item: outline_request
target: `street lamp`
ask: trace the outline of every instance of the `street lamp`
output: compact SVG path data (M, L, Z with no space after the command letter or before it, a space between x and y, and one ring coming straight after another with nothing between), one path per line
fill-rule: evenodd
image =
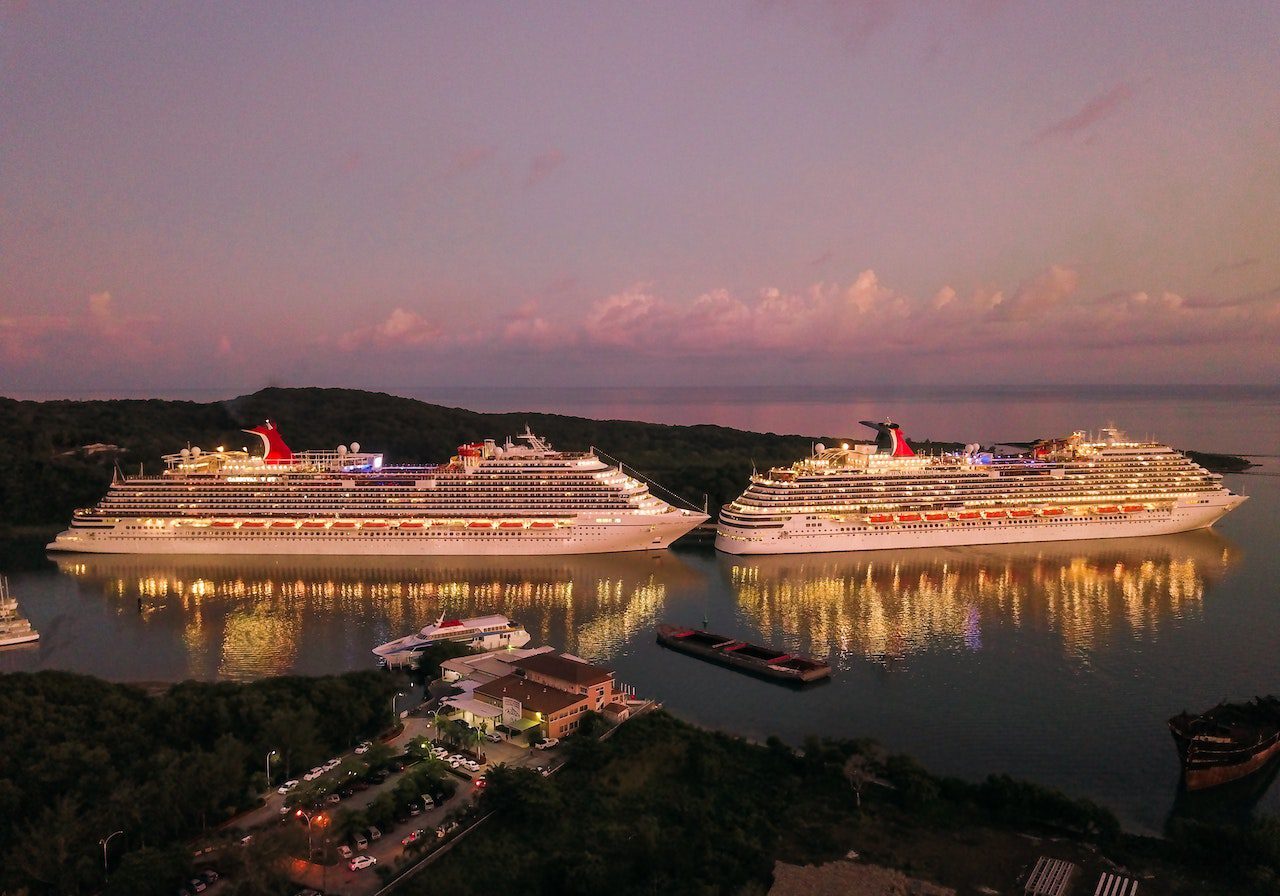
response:
M107 851L110 840L115 836L124 833L123 830L118 830L108 835L105 839L100 841L103 851L104 881L109 880L108 861Z
M398 719L396 712L395 705L397 698L406 696L406 693L400 692L392 697L392 704L393 722Z
M271 750L266 755L266 786L269 793L271 783L271 777L270 766L272 758L278 755L276 750Z
M311 827L313 816L321 814L318 811L313 813L301 809L297 809L295 814L299 817L305 817L307 821L308 841L308 863L311 863L313 858L313 848Z

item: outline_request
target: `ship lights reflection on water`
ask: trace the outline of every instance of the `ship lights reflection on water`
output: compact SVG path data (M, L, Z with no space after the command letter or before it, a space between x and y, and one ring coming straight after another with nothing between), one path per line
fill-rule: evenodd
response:
M1200 614L1206 586L1232 565L1235 555L1227 542L1210 531L1149 539L913 551L721 559L739 609L760 633L792 649L830 657L838 666L865 659L897 659L928 650L981 650L986 634L1007 627L1050 632L1068 654L1086 662L1092 652L1117 638L1156 639L1163 624Z
M330 561L306 559L106 556L73 558L59 564L60 571L110 599L111 612L122 620L136 613L144 627L176 629L187 654L182 677L247 679L308 669L308 654L340 655L332 669L366 666L369 646L420 627L443 613L461 617L497 612L516 618L539 643L551 643L591 660L605 660L641 631L653 627L667 599L667 581L694 582L692 571L676 558L632 556L552 558L506 562L483 558L452 558L439 562L384 559Z

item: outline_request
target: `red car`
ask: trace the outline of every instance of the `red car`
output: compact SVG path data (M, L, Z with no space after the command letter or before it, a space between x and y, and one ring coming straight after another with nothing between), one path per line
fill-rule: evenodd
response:
M479 789L484 789L487 785L487 781L484 776L480 776L474 780L474 786Z
M404 837L401 842L404 847L419 842L425 834L425 830L418 829Z

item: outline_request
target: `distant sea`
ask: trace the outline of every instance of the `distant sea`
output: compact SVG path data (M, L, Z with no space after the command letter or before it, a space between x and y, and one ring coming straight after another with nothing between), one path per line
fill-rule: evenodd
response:
M847 436L861 434L858 420L887 418L899 423L910 438L989 443L998 440L1021 441L1066 434L1079 428L1090 432L1112 423L1133 436L1150 436L1179 448L1235 454L1280 455L1280 386L1134 385L1039 386L1002 384L989 386L782 386L580 387L564 388L441 386L376 389L432 403L482 412L531 412L681 425L713 424L754 431L821 436ZM234 391L160 389L155 392L5 392L10 397L38 400L73 398L167 398L208 402L235 397Z

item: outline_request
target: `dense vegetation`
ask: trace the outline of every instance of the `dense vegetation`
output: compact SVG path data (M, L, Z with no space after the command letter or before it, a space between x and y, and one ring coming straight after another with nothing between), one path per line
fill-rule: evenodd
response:
M0 892L75 894L103 886L101 839L116 830L125 832L111 842L111 864L120 866L112 883L116 893L135 875L176 883L171 873L189 860L190 850L174 848L255 803L263 787L267 752L276 750L272 776L295 775L387 727L390 721L389 700L396 684L389 676L373 671L315 678L282 677L245 684L184 682L154 697L135 687L62 672L0 674L0 859Z
M811 450L809 437L751 433L717 426L671 426L530 413L482 414L383 394L331 389L269 389L228 401L211 403L153 400L20 402L0 397L0 451L7 460L0 470L0 525L31 526L65 524L74 508L92 505L103 495L116 463L126 472L161 470L161 457L191 443L206 448L222 445L257 449L256 438L240 431L269 419L277 421L287 442L296 449L321 449L358 441L365 449L385 453L389 462L434 462L448 460L460 443L517 434L527 425L559 447L577 450L597 446L700 508L705 494L714 509L741 492L754 465L761 468L792 461ZM86 446L114 446L86 451Z
M975 783L933 776L907 757L882 755L870 742L810 740L800 753L773 739L766 746L695 728L657 712L626 723L605 743L577 736L569 744L571 762L550 780L519 768L491 770L484 804L499 811L490 824L405 888L408 893L488 894L494 882L475 868L498 868L526 894L750 894L767 892L774 860L807 863L834 860L855 847L865 859L971 892L982 885L1009 891L1029 860L1046 847L1023 835L1049 835L1058 843L1071 843L1085 862L1100 868L1098 855L1156 870L1157 882L1142 887L1154 893L1272 892L1280 878L1280 828L1267 822L1246 831L1215 827L1207 840L1201 830L1189 838L1200 847L1124 836L1112 814L1097 805L1000 775Z

